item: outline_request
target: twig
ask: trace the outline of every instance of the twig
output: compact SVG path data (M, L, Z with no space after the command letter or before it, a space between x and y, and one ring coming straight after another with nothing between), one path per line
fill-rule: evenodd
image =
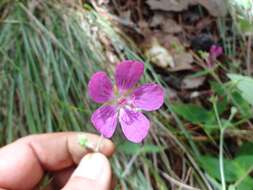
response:
M192 187L177 180L168 175L167 173L161 172L164 177L165 178L171 182L171 183L176 185L180 187L181 188L182 188L186 190L201 190L198 188Z
M212 188L209 183L206 177L201 171L201 170L198 165L197 163L192 156L186 149L180 141L174 136L170 130L167 130L167 128L163 129L168 132L167 133L171 138L172 139L174 140L175 144L177 144L180 148L185 154L187 158L200 176L206 186L206 187L208 190L212 190ZM153 119L154 119L159 126L159 127L164 128L164 127L159 120L156 120L158 119L154 117Z
M137 158L139 154L139 152L135 153L137 154L134 154L128 163L126 167L121 176L123 178L127 175L128 175L130 169L134 162Z

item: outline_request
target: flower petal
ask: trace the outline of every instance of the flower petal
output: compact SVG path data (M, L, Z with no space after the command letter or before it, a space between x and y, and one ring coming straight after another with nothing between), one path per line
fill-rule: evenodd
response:
M116 128L117 124L117 112L115 107L113 106L103 106L99 108L92 114L91 121L95 128L103 135L108 138L110 138L113 134Z
M94 102L99 103L103 103L109 100L113 97L113 87L111 82L109 78L105 72L99 71L101 72L95 72L97 73L93 74L88 84L88 93Z
M160 108L164 102L164 91L162 87L156 84L152 83L148 83L141 86L134 91L131 97L132 99L132 103L138 108L142 109L146 111L151 111L156 110Z
M147 136L150 125L150 123L148 119L140 112L136 112L128 109L121 109L119 115L119 119L121 126L122 130L124 134L128 140L135 143L139 143Z
M212 57L216 59L217 58L221 55L223 54L223 50L221 46L217 45L212 45L209 52L210 53Z
M138 61L135 61L127 60L122 62L116 66L116 72L115 76L116 82L117 87L121 90L124 90L132 88L138 81L141 77L144 71L144 64Z

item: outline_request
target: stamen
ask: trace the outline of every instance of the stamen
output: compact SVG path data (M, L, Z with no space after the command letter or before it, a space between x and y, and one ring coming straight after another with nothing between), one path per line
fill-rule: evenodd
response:
M126 104L127 103L127 99L125 98L120 98L118 102L118 105L122 106Z

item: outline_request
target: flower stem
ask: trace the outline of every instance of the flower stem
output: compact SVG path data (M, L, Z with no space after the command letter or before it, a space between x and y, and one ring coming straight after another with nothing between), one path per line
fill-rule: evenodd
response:
M222 190L226 190L226 184L225 179L224 168L223 153L223 147L224 139L223 137L224 133L224 129L221 129L220 133L220 137L219 152L219 160L220 170L221 180L222 186Z
M104 138L103 134L101 134L97 144L96 145L95 149L94 150L95 152L99 152L101 145L103 142Z
M216 102L217 104L217 98L215 97L212 103L213 103L213 105L216 117L220 130L220 135L219 152L219 160L220 174L221 178L222 190L226 190L226 184L224 171L224 167L223 152L224 137L224 133L225 129L222 125L218 112Z

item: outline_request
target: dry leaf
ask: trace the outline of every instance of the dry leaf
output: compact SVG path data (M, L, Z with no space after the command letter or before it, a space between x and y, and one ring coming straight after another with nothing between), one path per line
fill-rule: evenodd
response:
M170 100L174 100L178 99L178 96L177 91L172 88L168 87L167 86L167 91L170 93L167 93L168 97Z
M170 19L166 19L164 23L164 25L162 25L162 30L165 32L170 34L174 34L182 32L182 27L175 22L174 20Z
M187 52L180 52L182 53L178 53L173 55L175 64L175 67L169 70L171 71L175 71L188 70L192 70L193 68L192 64L194 60L193 59L192 54L191 54Z
M180 41L176 36L172 35L167 35L163 32L157 32L153 33L153 36L156 36L158 40L162 45L163 46L168 49L171 50L175 48L175 47L180 49L184 49L184 47L181 43Z
M204 82L206 78L204 77L199 77L193 78L190 76L186 76L183 80L181 86L182 89L195 89L202 85Z
M108 4L109 2L109 0L98 0L98 5Z
M146 56L149 57L150 57L151 61L159 67L163 68L172 67L172 68L176 66L175 65L173 58L169 52L166 48L160 45L156 38L155 37L152 41L151 46L150 48L146 50Z
M225 16L227 14L227 10L225 1L221 0L195 0L195 1L203 6L208 10L210 14L214 16L221 17Z
M191 5L194 5L199 4L203 6L208 10L211 15L216 16L225 16L227 12L226 5L225 7L225 2L220 0L147 0L147 4L149 5L152 10L174 11L178 11L179 12L184 10L188 8L190 4Z
M182 32L182 27L176 23L173 19L169 18L164 14L160 14L155 12L155 15L154 15L150 24L151 27L156 27L160 26L162 31L165 33L172 34L174 34Z
M147 4L149 5L152 10L156 10L171 11L180 11L184 10L188 7L190 0L147 0Z

